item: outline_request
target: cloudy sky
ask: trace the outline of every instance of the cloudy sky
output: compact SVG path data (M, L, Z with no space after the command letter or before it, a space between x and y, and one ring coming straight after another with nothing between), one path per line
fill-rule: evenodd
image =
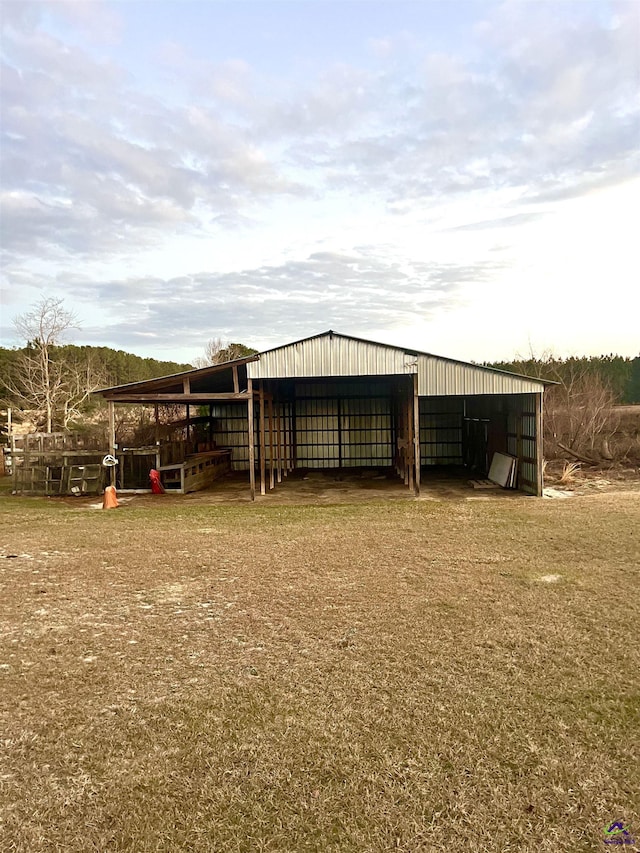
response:
M193 360L212 336L265 348L330 329L464 359L481 360L552 351L559 355L611 352L632 356L640 352L640 2L457 2L341 0L232 0L105 2L100 0L2 1L2 344L18 344L10 321L44 296L63 297L82 322L74 341L112 346L155 357Z

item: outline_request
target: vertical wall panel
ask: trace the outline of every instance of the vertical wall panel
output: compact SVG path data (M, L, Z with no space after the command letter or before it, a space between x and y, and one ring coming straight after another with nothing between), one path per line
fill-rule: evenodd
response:
M446 465L463 465L462 444L462 431L464 404L463 398L457 397L421 397L420 402L420 444L421 466Z

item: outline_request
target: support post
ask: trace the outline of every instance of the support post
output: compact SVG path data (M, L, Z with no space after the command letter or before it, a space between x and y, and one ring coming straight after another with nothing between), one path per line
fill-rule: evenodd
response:
M289 439L288 434L288 403L282 403L282 413L281 411L283 435L282 433L283 449L283 457L282 459L283 473L284 478L288 476L289 468L289 452L288 443Z
M233 383L234 393L239 393L239 386L238 369L237 365L233 365L232 367Z
M251 500L255 501L255 450L254 427L254 404L252 384L252 380L250 377L248 380L248 443L249 465L250 487Z
M115 419L114 402L110 399L108 403L109 439L109 451L115 458L117 449L116 445L115 434ZM116 467L115 465L110 468L110 485L115 487L116 483Z
M259 436L260 458L260 491L263 496L266 494L266 464L265 455L266 451L265 444L265 397L263 383L261 379L260 383L259 400Z
M544 489L543 458L544 449L543 434L543 408L544 392L535 394L535 417L536 439L536 455L537 477L537 496L542 498Z
M407 444L406 449L408 473L408 486L410 491L414 491L414 461L413 440L414 442L413 429L412 404L413 398L411 391L407 394L406 405L407 435Z
M277 478L278 484L282 482L283 460L282 455L283 445L281 429L282 428L281 409L282 405L279 401L276 405L276 427L277 449Z
M414 441L414 453L415 475L414 487L416 496L420 495L421 469L420 446L420 430L419 407L418 382L418 375L414 373L413 380L413 409L414 419L413 423Z
M290 423L291 447L291 451L290 470L293 471L297 466L297 432L296 409L296 403L294 399L291 404Z
M269 439L269 455L270 469L269 476L270 490L273 490L275 485L274 457L274 427L273 404L273 396L271 392L268 397L268 417Z

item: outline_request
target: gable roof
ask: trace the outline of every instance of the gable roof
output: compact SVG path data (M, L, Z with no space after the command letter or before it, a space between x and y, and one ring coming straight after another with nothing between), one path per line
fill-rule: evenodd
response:
M552 382L453 359L410 348L405 348L352 336L329 330L249 356L218 364L151 379L103 389L98 392L108 398L123 394L157 393L181 385L185 381L198 384L210 378L212 383L219 384L232 376L233 368L245 367L247 378L258 379L312 378L357 376L418 375L418 394L422 396L436 396L453 394L538 393Z
M404 348L329 331L262 352L256 361L247 366L247 376L257 379L271 379L301 377L396 375L401 374L417 374L419 396L458 394L516 393L538 393L551 382L440 356L411 348Z

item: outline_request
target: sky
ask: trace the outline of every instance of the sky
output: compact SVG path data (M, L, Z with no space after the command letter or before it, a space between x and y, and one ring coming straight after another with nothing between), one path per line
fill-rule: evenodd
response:
M79 319L70 342L109 346L156 358L191 362L214 337L264 349L328 330L477 362L526 356L640 354L640 2L603 2L371 0L173 0L120 0L2 0L0 292L0 344L21 345L11 321L47 297L61 298Z

